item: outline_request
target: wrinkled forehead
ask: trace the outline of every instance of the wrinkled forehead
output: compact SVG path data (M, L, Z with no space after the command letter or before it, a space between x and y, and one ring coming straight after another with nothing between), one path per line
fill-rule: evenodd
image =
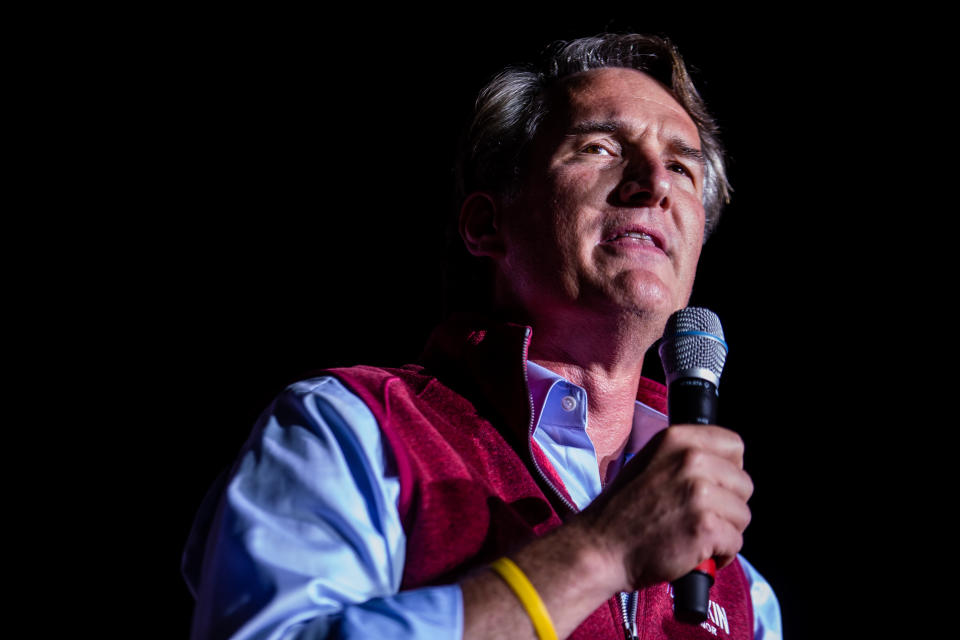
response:
M649 74L636 69L620 67L608 67L580 72L564 78L558 83L552 97L552 105L557 111L557 116L570 118L581 112L591 112L595 115L614 116L617 109L626 110L649 106L663 113L671 113L678 122L699 132L693 119L686 109L676 97L671 89Z
M682 138L687 147L702 148L699 129L690 115L669 89L653 77L636 69L616 67L584 71L561 79L549 92L546 98L546 116L537 128L534 146L539 154L545 152L573 128L584 123L620 123L626 125L655 122L668 127L674 137Z

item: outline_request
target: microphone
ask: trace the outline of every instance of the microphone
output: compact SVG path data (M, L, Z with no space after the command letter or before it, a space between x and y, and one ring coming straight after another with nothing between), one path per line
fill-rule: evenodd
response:
M716 418L719 380L728 350L719 319L711 310L697 307L688 307L675 312L669 319L658 349L668 385L668 424L715 424ZM675 618L683 622L698 624L706 619L708 614L709 590L715 581L716 567L714 559L709 558L697 566L693 571L673 582Z

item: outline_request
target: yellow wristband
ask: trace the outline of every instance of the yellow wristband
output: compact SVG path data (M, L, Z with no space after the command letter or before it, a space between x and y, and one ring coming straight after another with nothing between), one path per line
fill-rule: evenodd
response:
M525 609L533 625L539 640L557 640L557 635L554 629L549 613L537 592L521 569L509 558L502 557L489 566L503 578L514 592Z

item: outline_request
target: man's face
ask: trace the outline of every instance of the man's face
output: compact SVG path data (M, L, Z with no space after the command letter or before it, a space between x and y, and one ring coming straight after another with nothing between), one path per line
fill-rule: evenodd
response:
M535 139L529 168L519 196L503 208L500 222L505 240L505 254L499 265L507 296L534 318L545 315L585 314L629 311L642 314L652 321L664 322L670 313L686 305L690 295L703 240L704 224L703 192L704 170L698 129L684 109L657 81L638 71L621 67L587 71L564 81L565 107L554 109Z

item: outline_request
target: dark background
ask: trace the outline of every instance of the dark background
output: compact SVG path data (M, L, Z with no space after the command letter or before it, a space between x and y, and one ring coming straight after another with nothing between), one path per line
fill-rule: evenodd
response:
M181 548L206 489L233 460L261 409L288 383L322 367L359 363L391 365L412 361L441 312L439 263L443 222L452 210L452 161L457 136L478 88L505 64L529 59L551 41L612 30L666 34L677 43L719 123L729 152L733 199L704 253L692 303L710 307L721 317L731 349L721 388L721 423L740 432L747 443L746 466L757 484L743 554L767 577L780 598L787 638L817 637L837 625L835 605L870 596L845 594L838 572L858 572L871 562L863 546L863 527L880 501L878 484L868 471L876 442L866 434L872 415L852 412L849 398L888 392L845 380L845 371L880 366L859 357L874 350L865 334L850 340L850 327L887 297L897 265L884 251L890 220L898 219L885 197L898 189L886 143L899 68L917 54L916 48L890 47L879 32L864 33L856 23L785 9L778 15L692 15L675 6L668 12L586 18L472 15L468 21L404 13L341 19L256 11L161 14L143 18L107 53L125 102L118 108L118 186L133 206L111 273L127 276L119 324L136 330L118 333L129 360L114 373L116 382L137 387L126 428L136 430L139 453L129 455L132 490L120 506L148 513L133 539L149 541L152 581L162 593L163 613L150 620L169 637L186 637L193 602L178 574Z

